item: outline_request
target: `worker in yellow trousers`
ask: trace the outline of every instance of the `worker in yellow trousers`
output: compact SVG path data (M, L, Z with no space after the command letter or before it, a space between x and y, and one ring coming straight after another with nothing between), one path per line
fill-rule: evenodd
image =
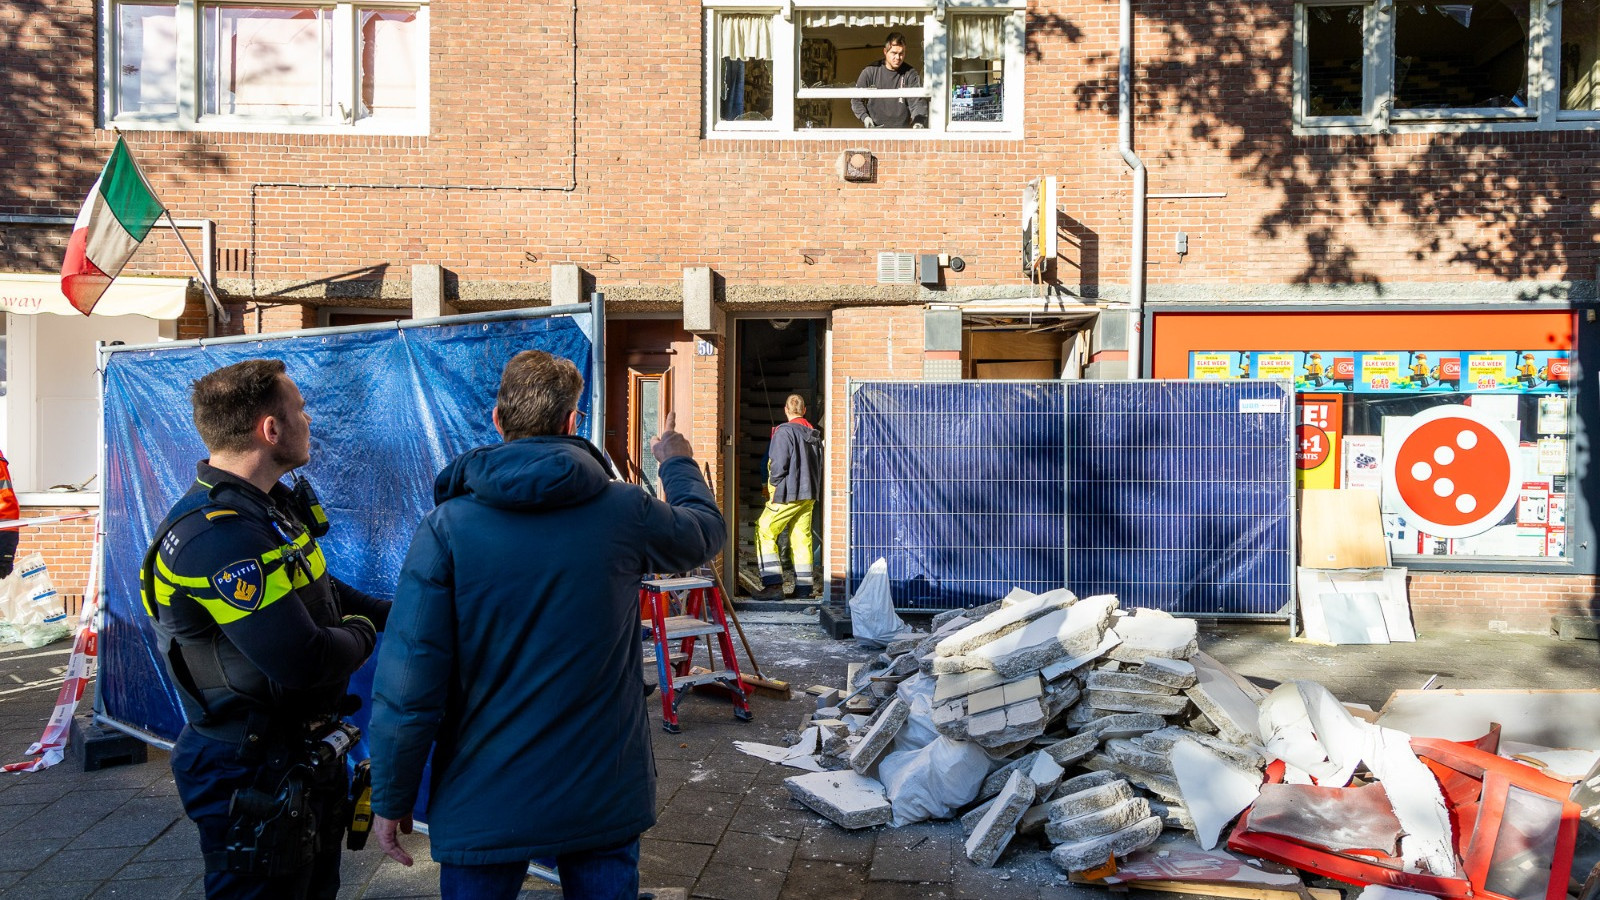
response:
M782 559L779 546L780 536L787 534L796 576L794 598L805 599L813 596L814 575L813 568L812 515L815 502L820 495L821 481L822 439L819 431L805 419L806 403L799 394L790 394L785 403L787 421L773 429L768 455L767 501L757 523L757 542L763 588L760 599L775 599L782 594Z

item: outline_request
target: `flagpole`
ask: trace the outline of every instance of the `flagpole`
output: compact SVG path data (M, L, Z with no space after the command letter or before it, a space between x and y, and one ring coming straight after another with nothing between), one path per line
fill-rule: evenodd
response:
M221 323L229 325L230 319L227 312L220 302L208 277L200 265L168 210L163 209L163 215L180 243L196 271L206 296L212 305Z

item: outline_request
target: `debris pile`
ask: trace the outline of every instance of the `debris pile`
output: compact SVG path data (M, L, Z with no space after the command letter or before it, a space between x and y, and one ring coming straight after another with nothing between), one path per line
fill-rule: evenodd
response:
M1318 871L1337 870L1343 852L1392 874L1353 869L1357 883L1459 885L1462 897L1473 890L1462 862L1474 835L1452 830L1452 818L1480 797L1473 792L1493 765L1460 757L1474 752L1494 761L1494 747L1468 748L1421 739L1357 718L1319 684L1288 682L1268 694L1198 649L1196 622L1151 609L1124 610L1111 594L1081 598L1064 589L1035 595L1017 588L996 603L934 616L931 633L900 633L871 664L850 666L845 688L811 687L818 707L799 723L789 748L740 743L743 751L811 771L784 781L794 799L846 829L958 818L965 835L965 855L975 866L994 867L1014 840L1043 841L1055 866L1077 880L1172 870L1157 863L1141 868L1141 853L1180 854L1205 870L1224 841L1258 856ZM1275 886L1293 871L1255 862L1235 869L1257 886ZM1438 775L1452 766L1479 779L1471 783Z

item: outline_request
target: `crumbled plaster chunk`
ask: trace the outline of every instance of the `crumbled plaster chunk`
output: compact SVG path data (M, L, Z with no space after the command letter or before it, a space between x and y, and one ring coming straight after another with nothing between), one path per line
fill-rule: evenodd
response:
M1189 705L1189 697L1182 695L1173 695L1134 693L1119 691L1089 689L1087 693L1090 704L1097 709L1116 712L1146 713L1163 716L1180 715Z
M1045 828L1046 837L1053 843L1077 843L1108 835L1141 822L1152 815L1150 804L1145 798L1135 797L1108 808L1071 819L1050 819Z
M1055 612L1068 608L1076 602L1076 597L1064 589L1031 598L995 612L940 641L936 648L937 655L945 657L968 655L978 649Z
M1142 663L1148 657L1187 659L1197 651L1197 623L1194 619L1178 618L1159 610L1141 608L1113 623L1113 630L1123 641L1108 654L1112 659L1123 662Z
M1179 689L1150 680L1132 672L1097 670L1089 672L1084 684L1090 689L1096 689L1148 694L1169 695L1177 693Z
M1148 657L1132 671L1142 678L1179 689L1190 687L1196 682L1197 677L1194 664L1188 660Z
M879 714L866 733L861 743L850 756L851 767L857 772L864 775L874 767L886 752L894 738L909 717L911 707L903 700L896 696Z
M1152 816L1124 829L1102 837L1086 841L1059 845L1051 851L1052 862L1065 872L1080 872L1103 865L1114 857L1123 857L1154 842L1162 833L1162 823L1160 819Z
M788 778L783 782L794 799L846 829L855 829L885 824L892 820L892 810L883 785L875 779L868 778L853 771L811 773Z
M1020 771L1013 773L991 808L977 824L965 844L966 856L979 867L992 867L1015 834L1018 822L1033 800L1036 786Z

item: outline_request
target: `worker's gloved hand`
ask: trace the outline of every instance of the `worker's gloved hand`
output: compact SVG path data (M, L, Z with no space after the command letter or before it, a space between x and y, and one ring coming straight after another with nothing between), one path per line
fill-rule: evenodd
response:
M877 127L877 124L873 118L869 115L862 118L864 126L868 128L872 128Z

